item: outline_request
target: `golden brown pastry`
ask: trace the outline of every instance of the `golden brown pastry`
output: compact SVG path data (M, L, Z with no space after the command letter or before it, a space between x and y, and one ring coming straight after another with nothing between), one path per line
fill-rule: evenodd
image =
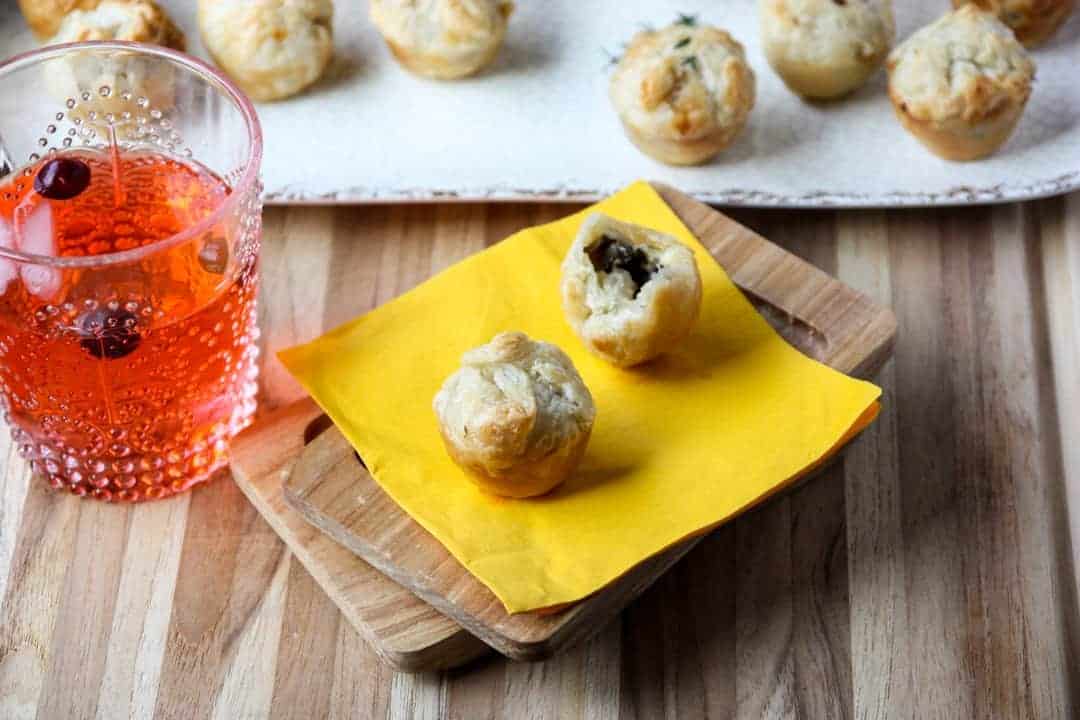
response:
M462 78L476 73L493 60L502 43L514 4L508 0L370 0L370 16L397 60L410 71L422 76L444 80Z
M647 361L676 347L692 330L700 310L702 290L698 268L692 251L671 236L596 213L586 219L562 266L562 303L568 322L590 350L617 366L628 367Z
M688 22L680 22L658 31L643 31L634 37L617 66L610 83L610 98L628 136L640 150L662 162L677 165L692 165L706 162L728 147L744 127L755 101L755 76L746 61L743 47L725 31Z
M449 455L482 490L517 499L545 494L566 480L578 465L585 452L597 410L590 393L568 357L561 349L548 343L532 341L522 332L510 332L497 335L491 342L464 354L461 368L448 378L433 401L442 437Z
M19 0L21 10L31 29L38 40L43 41L50 39L56 34L64 17L73 10L92 10L100 4L101 0Z
M791 90L805 97L819 99L831 99L847 94L860 86L881 67L892 45L895 31L891 0L763 0L761 4L761 28L765 53L772 67Z
M90 7L73 10L59 20L54 35L49 38L49 44L115 40L155 44L181 51L186 49L186 41L183 33L161 7L151 0L99 0Z
M1041 44L1051 37L1065 22L1075 7L1075 0L953 0L953 5L958 8L966 3L972 3L993 14L1012 29L1021 43L1030 48Z
M333 57L333 38L332 29L333 7L331 0L199 0L199 25L204 45L215 62L255 101L276 101L296 94L318 81Z
M141 57L124 54L109 56L93 53L72 53L50 61L45 65L45 77L49 90L59 102L78 101L67 114L73 118L80 118L99 132L105 132L104 117L110 113L118 118L124 112L139 113L138 98L146 98L150 109L165 111L173 106L174 81L170 69ZM150 0L102 0L92 9L72 11L64 18L51 42L60 43L115 40L156 44L183 51L186 44L184 35L162 8ZM90 111L96 112L96 120L90 120Z
M1030 95L1035 74L1035 65L1012 31L993 16L972 5L966 5L915 33L893 51L889 59L889 94L898 117L904 127L932 151L945 159L962 161L978 159L994 152L1009 138L1022 114Z

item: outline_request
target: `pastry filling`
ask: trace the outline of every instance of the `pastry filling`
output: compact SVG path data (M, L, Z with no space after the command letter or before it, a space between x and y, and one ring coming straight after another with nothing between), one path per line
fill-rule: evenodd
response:
M593 266L596 271L610 274L616 270L622 270L628 274L634 285L633 297L636 299L642 287L650 281L659 268L644 251L618 238L604 234L600 241L589 247L586 251Z

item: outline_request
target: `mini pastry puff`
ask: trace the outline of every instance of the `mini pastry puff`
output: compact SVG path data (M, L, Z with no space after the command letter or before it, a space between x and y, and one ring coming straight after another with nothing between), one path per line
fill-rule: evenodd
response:
M111 114L118 117L124 112L137 110L134 99L145 98L154 111L169 111L174 105L174 72L144 57L122 53L111 54L75 51L50 60L44 67L45 83L50 93L59 101L69 103L68 117L104 134L108 132L107 117ZM112 40L155 44L183 51L186 44L185 36L160 6L151 0L104 0L91 9L75 9L64 17L50 43L54 44ZM76 101L88 93L89 99ZM106 94L100 88L109 88Z
M945 159L961 161L974 160L991 154L1008 140L1023 113L1031 93L1036 71L1035 64L1009 28L993 16L972 5L966 5L914 33L892 52L888 61L890 98L900 123L930 150Z
M513 7L511 0L370 0L370 17L397 60L407 69L421 76L445 80L462 78L476 73L493 60L502 44Z
M892 45L895 31L891 0L761 0L761 29L765 54L770 64L791 90L805 97L816 99L829 99L843 96L860 86L882 66Z
M628 137L641 151L662 162L675 165L695 165L708 161L731 144L744 127L755 102L755 75L746 61L743 47L726 32L717 28L680 22L658 31L642 31L633 38L617 66L610 83L610 98Z
M199 25L204 45L215 62L254 100L264 102L280 100L295 95L312 85L322 76L333 57L333 4L331 0L198 0Z
M596 213L586 219L562 266L562 302L565 315L572 328L591 351L617 366L626 367L642 363L676 347L691 331L699 314L702 297L701 280L693 252L671 236Z
M41 41L50 40L57 32L64 18L73 11L82 10L93 10L100 4L102 0L19 0L19 4L23 14L37 39Z
M972 3L984 10L992 13L1013 30L1017 38L1025 47L1031 48L1043 44L1063 25L1075 8L1075 0L953 0L953 6L958 8L965 4Z
M498 495L517 498L531 497L549 492L568 478L583 457L597 412L591 395L566 353L550 343L534 341L521 332L507 332L464 354L461 367L446 380L432 402L447 453L482 490Z
M63 17L58 24L56 34L49 40L49 44L113 40L154 44L181 51L186 50L186 41L183 33L160 6L152 0L102 0L89 9L75 9Z

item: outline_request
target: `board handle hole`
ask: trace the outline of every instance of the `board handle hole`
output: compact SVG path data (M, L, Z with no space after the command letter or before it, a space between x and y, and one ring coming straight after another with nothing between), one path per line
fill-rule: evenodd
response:
M326 414L322 414L317 418L310 422L305 429L304 434L304 444L308 445L334 425L331 420Z
M304 432L304 445L306 446L310 444L333 426L333 422L326 414L322 414L307 425ZM354 455L361 466L367 469L366 465L362 458L354 451Z

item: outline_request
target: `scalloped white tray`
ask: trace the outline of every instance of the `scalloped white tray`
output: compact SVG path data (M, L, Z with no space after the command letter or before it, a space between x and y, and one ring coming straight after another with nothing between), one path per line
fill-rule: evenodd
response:
M506 45L495 67L478 78L447 84L417 79L397 67L368 21L366 4L339 1L335 20L337 59L327 78L307 95L259 108L268 139L264 173L268 203L327 203L510 200L594 200L640 177L669 183L702 200L726 205L804 207L960 205L1028 199L1067 192L1080 186L1080 13L1047 46L1034 52L1040 73L1030 105L1015 136L997 156L976 163L952 164L933 157L898 126L886 96L884 73L845 102L809 105L788 92L765 61L758 43L757 0L590 0L519 0ZM640 155L625 138L608 102L605 51L615 52L643 24L664 25L681 12L698 13L702 20L725 27L746 45L758 78L759 97L748 132L713 164L698 168L669 168ZM9 55L35 45L12 1L0 5L0 55ZM899 38L945 11L947 0L897 0ZM162 1L188 33L191 51L202 56L192 0Z

